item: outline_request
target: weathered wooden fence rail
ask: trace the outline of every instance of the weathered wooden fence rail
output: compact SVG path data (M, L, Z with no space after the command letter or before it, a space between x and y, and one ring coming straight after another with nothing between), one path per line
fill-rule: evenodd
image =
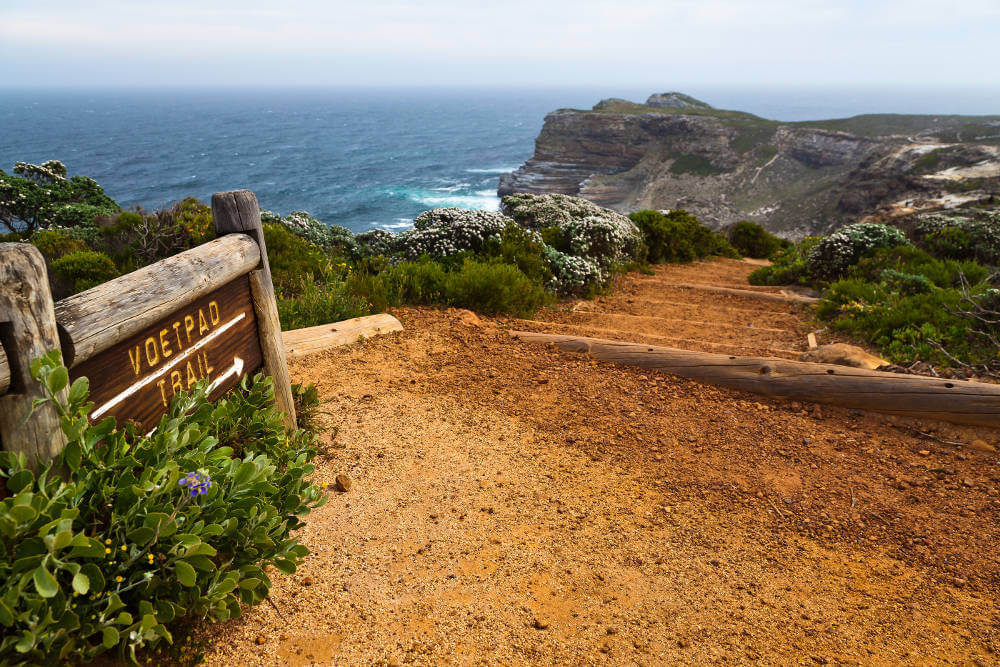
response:
M276 406L284 412L287 428L295 426L294 406L258 205L254 194L245 190L214 194L212 204L217 239L53 304L43 257L33 245L20 243L0 243L0 448L25 453L32 459L48 460L64 446L56 410L44 405L25 420L34 399L42 397L41 387L30 378L29 361L53 349L60 349L72 380L85 375L90 381L94 420L113 415L121 421L131 419L150 429L156 424L174 394L205 378L210 380L210 398L216 398L235 386L243 376L261 368L274 380Z

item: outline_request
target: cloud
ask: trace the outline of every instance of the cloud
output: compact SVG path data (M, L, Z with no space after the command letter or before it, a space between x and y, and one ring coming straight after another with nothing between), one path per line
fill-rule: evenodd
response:
M992 43L1000 23L1000 4L993 0L964 0L944 10L932 0L847 1L843 0L632 0L510 0L504 3L431 0L420 2L328 2L292 0L281 2L177 0L167 3L142 3L108 0L89 2L6 0L0 11L0 83L29 83L34 80L139 83L138 64L147 69L145 78L174 83L215 81L317 83L534 83L544 84L648 81L677 71L689 80L711 79L723 83L748 80L825 81L956 81L956 75L972 81L986 77L968 63L992 61Z

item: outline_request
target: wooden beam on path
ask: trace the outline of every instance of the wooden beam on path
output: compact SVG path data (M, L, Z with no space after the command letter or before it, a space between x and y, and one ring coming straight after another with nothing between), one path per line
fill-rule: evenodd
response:
M694 289L770 301L791 303L808 304L816 303L820 299L799 294L789 290L784 290L780 292L768 292L701 284L675 283L663 283L664 286Z
M662 371L703 382L780 398L830 404L891 414L997 428L1000 424L1000 385L872 371L850 367L766 358L740 357L591 338L516 331L511 334L523 341L542 344L551 343L566 351L586 353L597 359Z
M287 356L291 358L299 357L355 342L360 339L382 334L403 330L401 323L393 316L386 314L378 314L369 316L354 318L338 322L284 332L282 336Z

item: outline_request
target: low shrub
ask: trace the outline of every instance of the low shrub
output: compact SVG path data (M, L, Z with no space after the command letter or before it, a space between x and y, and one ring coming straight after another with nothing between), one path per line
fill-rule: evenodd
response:
M488 315L507 314L527 318L550 299L543 286L528 277L516 267L498 262L482 262L466 259L459 270L446 274L444 286L444 301L453 306L471 309Z
M676 262L688 262L710 256L720 256L734 258L739 258L739 252L721 235L700 223L696 217L682 209L674 209L665 214L652 210L644 210L633 213L629 216L636 224L641 232L646 249L646 259L651 263Z
M844 332L876 346L884 356L895 363L908 364L918 359L943 366L953 366L955 358L966 364L996 364L996 347L984 336L974 332L983 325L958 313L964 309L962 295L958 290L929 287L928 279L910 274L899 274L890 270L883 281L875 283L856 278L836 281L825 293L816 313L834 330ZM979 288L976 293L982 297L986 290ZM945 348L953 359L941 351L939 345Z
M951 213L938 213L919 216L913 226L913 232L916 237L916 242L937 257L958 260L975 260L983 264L996 266L1000 264L1000 210L978 211L970 208Z
M268 223L263 226L265 244L267 248L269 263L275 288L286 295L293 296L301 292L307 284L316 279L322 279L325 272L331 269L331 260L318 247L292 232L284 226L272 223Z
M307 211L294 211L283 217L269 211L261 211L262 222L280 225L286 228L290 232L329 253L351 257L357 257L359 253L359 246L353 233L345 227L334 225L328 225L313 217Z
M113 418L90 425L87 380L81 377L69 388L67 404L55 401L68 442L61 454L35 472L28 467L24 456L0 451L0 476L6 490L0 508L0 622L4 627L0 647L0 662L7 664L77 663L112 649L134 661L138 650L172 638L170 625L181 619L212 618L220 622L241 614L243 605L257 604L267 596L271 583L266 567L290 574L309 551L289 534L302 525L301 517L324 502L326 496L306 479L313 472L314 436L306 431L286 432L274 406L271 380L257 375L215 405L206 400L207 381L199 384L192 393L179 393L153 433L145 436L130 425L118 429ZM33 362L31 371L52 397L67 387L69 375L54 352Z
M297 288L291 291L293 295L282 295L277 298L278 315L283 331L308 327L368 315L374 312L372 305L365 296L353 293L345 284L343 280L337 279L318 283L311 279L303 280Z
M760 225L749 221L741 221L732 226L728 231L727 237L730 244L742 255L747 257L767 259L783 248L791 246L791 243L770 233Z
M525 229L510 221L504 229L499 240L494 247L488 246L483 255L497 258L504 263L516 267L533 281L545 285L552 279L553 274L545 255L544 250L545 245L538 233Z
M397 236L394 243L395 250L411 261L423 256L439 259L465 252L483 253L489 244L498 242L511 220L500 213L449 208L426 210L414 219L414 227Z
M845 275L849 267L865 256L880 248L889 248L910 245L905 235L899 228L873 223L858 223L844 227L820 240L810 252L808 256L809 273L814 278L824 280L835 280Z
M788 285L795 284L811 286L815 286L817 282L811 275L809 267L808 257L813 248L821 241L822 237L806 237L799 242L779 250L771 257L772 265L760 268L752 272L748 278L751 285Z
M46 229L35 232L30 238L30 242L35 245L49 263L70 253L89 249L86 243L80 239L71 236L59 230Z
M71 293L77 293L113 279L119 275L118 269L112 259L105 254L88 249L72 251L53 261L51 265L51 269L54 275L71 287ZM62 289L57 289L56 298L60 298Z

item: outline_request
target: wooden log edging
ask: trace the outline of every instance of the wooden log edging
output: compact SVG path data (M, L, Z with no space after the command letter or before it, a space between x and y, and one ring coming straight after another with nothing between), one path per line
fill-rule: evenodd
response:
M59 413L51 402L41 404L33 409L33 401L47 397L42 385L32 379L29 365L36 358L60 347L45 261L39 250L29 243L0 243L0 344L6 353L8 386L0 395L0 438L3 450L25 455L29 466L36 469L39 463L49 460L65 447L66 437L61 430ZM55 397L61 401L67 400L68 388L64 387Z
M0 395L3 395L9 389L11 377L10 372L10 366L3 349L0 346Z
M403 330L402 324L393 316L385 313L355 318L327 324L284 332L282 336L286 352L287 358L297 358L335 347L350 344L362 338Z
M71 368L141 331L167 315L178 310L258 266L261 260L260 248L252 238L243 234L233 234L218 238L174 256L167 262L158 262L59 301L54 305L65 365Z
M1000 385L873 371L843 366L792 361L774 358L741 357L584 337L515 331L511 334L522 341L541 344L552 343L564 351L586 353L597 359L661 371L707 383L778 398L823 403L884 413L1000 429Z
M681 283L660 283L666 287L675 287L687 289L692 289L770 301L803 304L813 304L819 301L819 298L798 294L789 290L782 290L777 292L759 291L703 284Z

